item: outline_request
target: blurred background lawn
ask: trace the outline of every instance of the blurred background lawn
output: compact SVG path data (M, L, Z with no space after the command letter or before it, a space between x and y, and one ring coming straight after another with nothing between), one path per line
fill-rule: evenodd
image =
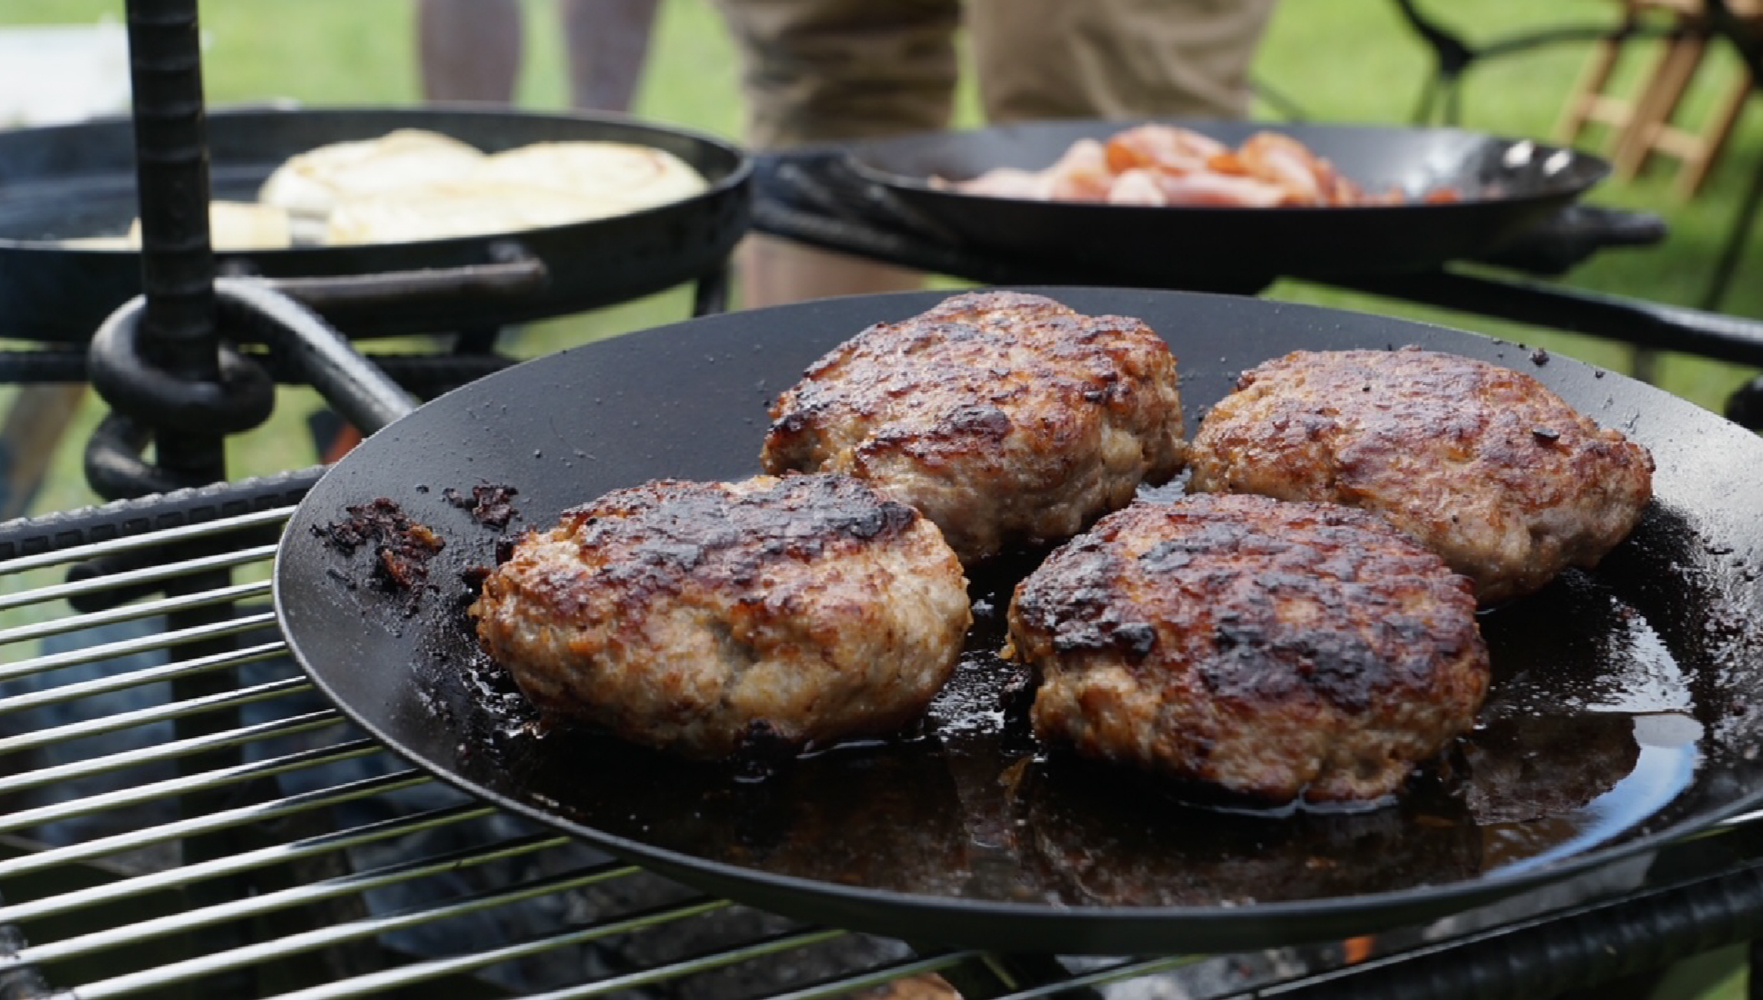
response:
M407 0L209 0L201 4L207 96L213 106L289 99L308 105L404 105L420 101L414 47L413 5ZM1270 96L1257 104L1256 116L1277 121L1296 111L1317 122L1410 123L1432 67L1431 55L1387 0L1289 2L1280 7L1257 61L1256 75ZM1562 279L1569 286L1692 306L1700 302L1748 176L1763 156L1763 125L1751 107L1719 166L1698 197L1686 203L1671 193L1669 164L1628 182L1607 181L1592 191L1589 203L1655 211L1669 220L1670 236L1662 245L1604 252ZM636 115L736 138L741 118L734 50L707 0L666 0ZM1570 43L1475 64L1463 81L1462 125L1480 131L1547 139L1591 49L1587 43ZM1303 282L1280 281L1267 296L1414 317L1530 343L1619 370L1630 370L1631 353L1612 343L1352 294ZM1523 0L1426 0L1422 7L1478 45L1549 24L1614 22L1618 4L1605 0L1538 4ZM684 318L691 309L683 289L622 306L532 325L508 340L512 351L528 355ZM302 418L315 404L296 397L283 403L271 424L237 440L231 465L234 476L297 467L316 460ZM528 62L517 99L523 107L551 110L565 106L563 55L550 0L527 0ZM1657 368L1663 386L1713 410L1755 371L1668 354ZM0 25L85 24L122 17L123 0L37 0L0 6ZM69 448L35 505L39 511L92 503L78 471L77 448ZM1722 306L1726 312L1763 318L1763 283L1753 279L1763 261L1758 234ZM1696 121L1739 70L1736 58L1721 48L1698 78L1683 117ZM962 98L960 124L978 124L970 89ZM75 437L78 442L98 409L92 405ZM1625 65L1629 73L1646 60L1639 50ZM1603 135L1593 131L1585 147L1597 152Z

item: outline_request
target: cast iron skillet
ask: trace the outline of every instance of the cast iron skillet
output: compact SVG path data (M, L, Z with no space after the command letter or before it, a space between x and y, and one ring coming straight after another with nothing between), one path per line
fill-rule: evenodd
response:
M222 271L279 278L365 274L491 264L513 251L540 259L550 274L543 287L519 295L466 300L408 300L352 313L338 321L352 337L488 328L622 302L700 277L719 267L748 225L751 163L743 151L718 139L679 128L611 117L531 113L471 106L377 109L220 110L207 116L213 198L249 201L274 168L291 155L333 142L377 137L398 128L424 128L494 151L542 141L606 140L651 145L674 153L705 174L711 187L695 197L629 215L495 236L370 245L219 253ZM70 248L55 241L63 238L123 234L138 212L131 120L119 119L0 133L0 319L8 336L83 342L114 309L140 292L140 259L135 252Z
M658 477L727 478L754 474L769 402L824 351L869 324L922 312L944 293L854 297L697 319L532 360L438 398L373 435L317 483L287 526L275 574L276 607L294 654L324 692L389 747L465 790L709 891L805 919L926 942L1060 953L1240 949L1328 938L1421 921L1636 854L1763 800L1763 636L1756 578L1763 542L1753 489L1763 441L1707 412L1637 381L1478 335L1382 317L1240 297L1116 289L1042 289L1080 311L1143 317L1175 346L1191 428L1244 368L1293 349L1417 345L1484 358L1534 374L1597 420L1632 434L1657 456L1657 498L1640 528L1593 573L1571 572L1543 593L1484 615L1497 675L1481 727L1394 806L1362 814L1232 812L1184 802L1165 788L1040 753L1011 713L1000 710L999 614L1032 553L974 575L976 641L921 734L825 751L765 775L686 765L578 731L535 735L521 699L475 649L462 615L468 569L492 563L498 543L606 490ZM425 585L409 592L374 584L369 551L344 554L325 537L375 498L385 498L445 540ZM519 518L499 532L462 505L476 487L512 486Z
M961 194L932 185L931 177L961 181L1001 165L1036 170L1051 165L1077 138L1103 139L1138 122L1068 121L1023 123L857 143L848 151L848 164L859 175L880 185L917 215L973 247L1125 275L1211 277L1352 276L1429 270L1451 260L1481 256L1578 198L1609 173L1608 163L1582 152L1455 129L1321 124L1169 120L1235 146L1258 130L1273 130L1296 138L1370 191L1398 188L1411 196L1449 184L1464 197L1458 203L1316 208L1140 207L999 198Z

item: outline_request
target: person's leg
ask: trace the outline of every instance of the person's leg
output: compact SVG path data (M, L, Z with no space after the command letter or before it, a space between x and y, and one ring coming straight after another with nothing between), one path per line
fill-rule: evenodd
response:
M424 97L431 101L482 101L512 103L522 56L523 31L519 0L418 0L418 55Z
M754 149L778 149L818 142L883 136L946 128L952 113L952 97L958 69L953 40L960 14L957 0L718 0L743 57L743 90L748 102L745 140ZM741 302L748 308L829 296L912 289L923 283L918 273L856 257L824 251L757 234L744 241L739 260Z
M811 247L793 241L755 233L744 238L737 255L737 273L742 307L752 308L847 295L916 290L924 286L922 273L858 257Z
M645 65L660 0L561 0L565 39L568 50L571 103L576 109L629 112Z
M1249 70L1274 4L1271 0L982 0L969 0L967 11L981 99L990 121L1008 121L1047 118L1126 118L1152 116L1241 117L1248 113L1250 97Z

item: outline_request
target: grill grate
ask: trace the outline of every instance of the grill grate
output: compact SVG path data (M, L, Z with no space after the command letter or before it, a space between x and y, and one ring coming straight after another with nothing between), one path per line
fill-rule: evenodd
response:
M673 998L927 996L935 972L969 997L1113 996L1141 998L1235 995L1250 989L1338 991L1341 953L1335 946L1252 955L1060 960L912 950L898 942L798 923L703 895L455 792L388 754L321 698L288 657L267 602L274 547L262 542L292 511L283 507L37 553L0 564L0 997L361 996L500 996ZM1748 816L1688 849L1720 870L1694 873L1685 889L1619 870L1580 899L1530 900L1501 916L1456 927L1465 958L1512 973L1512 940L1550 922L1548 989L1615 976L1604 949L1646 920L1655 961L1747 937L1763 926L1763 885ZM1425 956L1427 994L1444 996L1477 978L1448 972L1454 945L1412 937L1400 946ZM198 577L214 580L207 588L105 608L109 597ZM70 566L125 556L135 570L66 583ZM1412 971L1398 953L1366 967L1397 976L1404 995L1416 995ZM1662 918L1685 891L1685 919ZM1609 902L1612 881L1630 900Z
M450 995L721 996L784 989L806 996L833 996L962 963L969 955L914 956L896 944L741 912L456 794L387 754L320 698L287 657L266 602L273 545L231 543L288 517L283 509L31 555L0 563L0 856L1 996L395 996L445 983ZM238 575L235 583L95 612L66 614L66 601L100 599L105 591L211 573L220 568ZM85 560L198 542L212 551L101 578L62 583L55 574ZM213 694L177 699L173 684L197 675L227 680ZM167 629L167 618L219 609L212 622ZM209 651L219 637L234 648Z

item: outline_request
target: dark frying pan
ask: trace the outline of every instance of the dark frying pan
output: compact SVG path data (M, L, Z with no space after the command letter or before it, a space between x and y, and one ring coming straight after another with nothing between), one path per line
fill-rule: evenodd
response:
M1141 316L1171 342L1181 360L1185 406L1194 421L1251 365L1293 349L1420 345L1493 360L1534 374L1599 421L1631 433L1657 455L1657 499L1641 527L1594 573L1571 572L1543 593L1484 615L1497 676L1482 728L1465 740L1452 777L1424 779L1396 806L1368 813L1261 815L1201 808L1108 770L1045 758L999 705L998 612L1029 559L975 574L978 621L970 655L915 737L828 750L763 777L676 762L581 732L533 733L521 699L475 649L461 612L467 569L492 563L497 542L606 490L656 477L728 478L755 473L768 402L824 351L872 322L901 319L931 306L943 293L854 297L698 319L551 355L490 376L431 402L373 435L322 479L296 512L281 543L275 583L278 612L295 656L335 703L399 753L470 792L708 890L806 919L933 943L1066 953L1245 949L1416 923L1641 852L1763 801L1763 604L1755 581L1763 540L1753 492L1763 441L1720 418L1647 385L1510 343L1410 321L1239 297L1133 290L1045 289L1080 311ZM323 537L371 500L385 497L446 541L422 588L388 590L371 583L368 552L346 555ZM462 501L484 486L512 486L518 518L498 531Z
M428 128L492 152L542 141L604 140L645 144L673 152L706 175L711 187L693 198L624 216L493 236L385 244L219 253L221 267L230 272L284 278L367 274L491 264L513 249L541 260L550 276L542 287L513 296L405 301L368 308L337 319L353 337L485 328L590 309L660 291L709 273L719 266L748 226L751 161L736 146L688 130L623 119L477 108L377 109L223 110L208 115L212 195L217 199L250 201L273 169L293 155L327 143L377 137L398 128ZM56 242L64 238L123 234L138 211L131 121L121 119L0 133L0 333L41 340L84 341L111 311L140 292L140 259L135 252L72 248Z
M1479 257L1573 201L1609 173L1605 161L1574 150L1449 128L1168 120L1235 146L1260 129L1288 133L1370 191L1397 189L1412 195L1449 185L1464 197L1459 203L1317 208L1139 207L997 198L957 193L933 185L930 178L969 179L997 166L1044 169L1080 138L1104 139L1135 122L1069 121L1025 123L863 142L850 147L847 162L858 175L879 184L915 213L972 246L1030 260L1153 279L1181 273L1198 279L1355 276L1428 270L1451 260Z

